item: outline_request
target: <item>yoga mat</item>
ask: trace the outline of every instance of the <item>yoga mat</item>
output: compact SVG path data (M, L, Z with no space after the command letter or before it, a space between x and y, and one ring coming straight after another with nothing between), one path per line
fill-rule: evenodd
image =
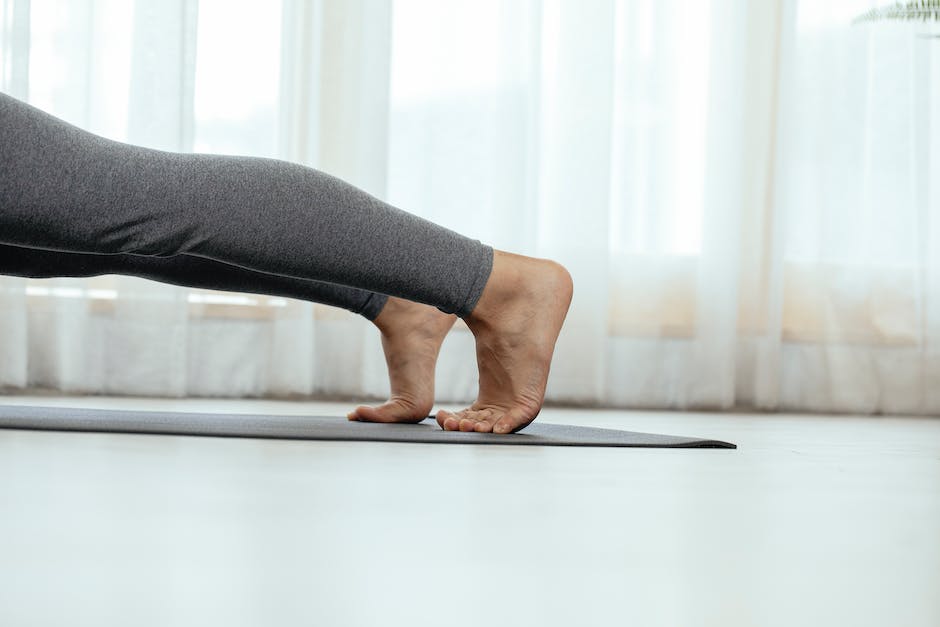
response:
M616 447L693 448L737 448L734 444L716 440L534 422L518 433L503 435L443 431L431 417L418 424L386 424L351 422L342 417L194 413L0 405L0 428L38 430L186 435L285 439L428 443Z

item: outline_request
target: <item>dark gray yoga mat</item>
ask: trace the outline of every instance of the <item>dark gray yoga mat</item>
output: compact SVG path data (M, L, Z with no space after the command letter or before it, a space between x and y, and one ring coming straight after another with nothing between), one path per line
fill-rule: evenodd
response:
M737 448L734 444L715 440L535 422L517 434L501 435L442 431L433 419L410 425L351 422L339 417L230 414L112 410L99 409L0 405L0 428L13 429L187 435L285 439L472 444L617 447L698 448Z

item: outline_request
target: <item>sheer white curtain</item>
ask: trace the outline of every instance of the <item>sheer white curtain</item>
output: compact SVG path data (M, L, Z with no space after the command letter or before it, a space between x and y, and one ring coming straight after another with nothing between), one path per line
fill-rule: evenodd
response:
M940 124L940 42L922 36L931 24L852 24L852 18L875 4L869 1L747 0L539 0L253 1L195 0L2 0L2 89L102 135L161 148L277 156L328 170L397 205L501 248L560 259L575 275L576 297L558 348L548 394L552 400L648 407L726 407L742 403L771 409L940 413ZM32 281L0 277L0 384L112 393L227 395L295 394L383 395L387 386L378 338L367 322L311 303L180 289L127 278L105 279ZM439 400L466 400L476 392L472 337L458 326L445 344L438 370Z

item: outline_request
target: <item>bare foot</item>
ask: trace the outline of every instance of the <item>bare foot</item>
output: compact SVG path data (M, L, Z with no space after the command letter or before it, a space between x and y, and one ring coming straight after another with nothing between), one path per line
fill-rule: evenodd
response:
M476 340L479 375L479 396L471 407L456 413L441 410L436 417L440 426L446 430L506 433L517 431L533 421L541 409L555 343L568 311L573 291L572 279L566 269L555 262L495 251L492 274L474 311L465 319Z
M456 316L443 313L434 307L393 297L389 297L381 312L374 322L380 331L390 380L391 398L380 406L360 406L347 415L347 419L370 422L395 422L416 423L427 417L434 404L435 367L440 348L446 335L456 320Z

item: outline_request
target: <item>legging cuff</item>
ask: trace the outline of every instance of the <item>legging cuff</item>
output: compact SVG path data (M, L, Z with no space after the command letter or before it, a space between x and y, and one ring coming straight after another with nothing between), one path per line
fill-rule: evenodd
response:
M388 299L388 295L373 292L369 296L361 308L356 312L370 321L374 321L376 317L380 314Z
M480 298L491 273L492 272L494 252L492 247L480 243L480 261L477 265L476 273L470 289L464 300L464 304L456 312L459 317L463 318L467 316L472 312Z

